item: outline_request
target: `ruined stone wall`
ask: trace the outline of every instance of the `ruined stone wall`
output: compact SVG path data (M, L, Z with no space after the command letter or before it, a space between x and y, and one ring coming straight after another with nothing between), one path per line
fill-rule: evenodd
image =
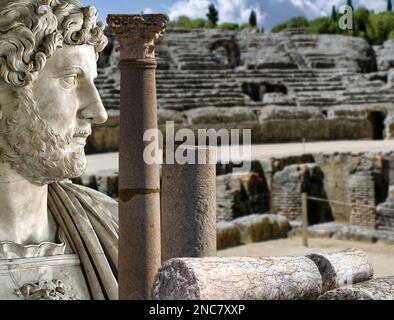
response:
M308 220L311 225L331 221L357 226L387 230L394 230L394 187L389 191L389 186L393 185L394 169L394 153L370 154L336 153L332 154L308 154L278 158L266 158L254 160L251 164L251 172L241 173L232 173L233 164L217 164L217 221L230 221L234 219L252 214L273 213L285 215L289 220L300 221L301 215L301 192L307 192L307 196L340 203L319 202L312 200L308 200ZM75 182L91 187L109 195L116 199L118 187L118 172L101 171L92 176L84 176ZM369 205L373 208L364 208Z
M263 177L256 173L236 174L237 175L231 174L219 175L217 178L217 221L230 221L242 216L254 213L262 213L270 211L269 192L267 188L266 182Z
M394 186L390 187L389 195L386 201L380 205L378 206L377 213L377 228L381 230L387 230L394 231Z
M321 169L314 163L306 163L287 166L282 170L275 173L273 177L272 189L272 211L278 213L284 214L290 220L301 220L302 209L301 202L301 194L306 193L309 197L313 197L321 199L327 199L323 184L323 175ZM326 222L333 220L330 207L327 203L321 202L317 202L308 200L308 219L310 224Z
M372 228L374 229L376 226L376 212L375 208L376 204L375 197L375 185L374 178L372 173L367 171L363 171L352 174L348 179L347 184L349 196L349 202L354 205L351 206L349 223L352 225L356 225L361 226Z
M272 193L272 206L273 212L280 213L286 216L290 220L300 219L301 211L301 199L302 187L305 174L309 171L307 166L292 165L287 167L283 170L276 173L273 178Z

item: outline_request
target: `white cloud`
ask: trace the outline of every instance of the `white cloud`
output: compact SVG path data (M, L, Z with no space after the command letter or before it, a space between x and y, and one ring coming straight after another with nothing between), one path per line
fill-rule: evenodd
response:
M255 9L259 23L264 22L265 15L262 11L258 0L216 0L212 1L208 0L181 0L173 4L169 9L169 16L171 20L174 20L181 16L187 16L193 19L200 18L205 18L210 4L213 3L219 11L219 22L229 22L242 24L248 22L251 11Z
M148 7L144 9L143 12L145 14L152 14L153 12L154 11L150 8Z
M308 18L314 18L318 16L331 14L332 6L334 5L338 8L346 4L346 0L276 0L282 2L290 2L296 7L303 11ZM354 0L353 3L354 6L364 6L374 10L378 12L386 9L387 1L385 0Z
M206 13L207 13L210 2L209 0L182 0L175 3L170 7L169 12L169 16L171 20L174 20L181 16L187 16L193 19L200 18L205 18Z
M241 0L218 0L219 16L220 22L234 22L240 24L249 22L248 21L252 10L256 11L257 17L260 25L264 20L265 16L261 9L259 4L255 1Z
M347 2L344 0L289 0L293 5L298 8L304 12L306 17L312 18L323 15L327 15L331 13L332 7L334 4L338 8ZM284 1L288 3L288 0Z
M387 9L387 1L385 0L372 0L374 1L368 0L359 0L359 4L374 10L377 12L382 11Z

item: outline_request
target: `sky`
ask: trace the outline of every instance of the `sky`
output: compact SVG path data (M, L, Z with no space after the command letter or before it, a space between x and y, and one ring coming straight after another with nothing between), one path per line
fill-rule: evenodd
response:
M175 19L180 16L185 15L191 18L205 18L209 4L214 3L219 12L219 22L231 22L240 24L248 22L248 20L251 10L255 10L257 13L259 24L269 31L274 26L292 17L302 15L310 19L323 15L330 15L333 5L339 7L345 4L347 0L111 0L80 0L85 4L90 4L95 5L100 14L99 19L105 21L106 17L109 13L123 13L127 14L136 13L166 13L171 19ZM378 12L386 9L387 0L353 0L353 6L363 5Z

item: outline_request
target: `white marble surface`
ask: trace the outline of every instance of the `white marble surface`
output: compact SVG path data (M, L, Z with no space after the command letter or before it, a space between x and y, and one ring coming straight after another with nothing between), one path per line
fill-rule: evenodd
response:
M71 298L79 300L90 300L90 294L82 271L82 267L79 259L77 255L63 255L59 256L8 260L0 260L0 300L23 300L27 298L23 296L18 296L17 291L26 285L31 285L39 283L43 286L45 282L49 282L53 280L59 280L65 285L66 295L58 294L64 298Z

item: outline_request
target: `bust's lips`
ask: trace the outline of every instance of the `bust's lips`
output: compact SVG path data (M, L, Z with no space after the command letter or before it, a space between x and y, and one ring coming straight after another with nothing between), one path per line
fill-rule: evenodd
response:
M75 134L74 134L73 138L76 143L85 146L86 144L86 140L89 136L91 133L90 129L89 131L81 131Z
M73 138L82 138L87 139L91 134L92 133L91 130L81 130L79 131L73 135Z
M82 138L87 139L90 134L77 134L72 137L74 138Z

